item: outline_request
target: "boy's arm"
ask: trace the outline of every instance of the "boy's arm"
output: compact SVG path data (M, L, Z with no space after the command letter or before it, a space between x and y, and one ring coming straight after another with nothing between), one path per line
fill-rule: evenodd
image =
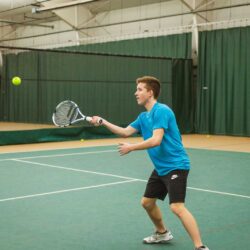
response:
M138 150L142 150L147 149L158 146L161 144L163 136L164 136L164 129L160 129L155 129L153 132L153 136L148 139L144 141L137 143L133 144L125 143L120 143L118 148L119 148L120 155L124 155L132 151Z
M125 128L121 127L111 123L106 120L102 118L97 116L93 116L92 119L91 123L96 126L99 126L98 122L101 118L102 120L101 126L102 125L104 126L113 133L122 137L128 137L137 132L137 130L130 126L128 126Z

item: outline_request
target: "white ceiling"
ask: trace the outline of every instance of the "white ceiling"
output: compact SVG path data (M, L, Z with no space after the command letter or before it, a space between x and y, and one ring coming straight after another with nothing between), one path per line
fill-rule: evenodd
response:
M66 41L81 41L86 38L93 38L102 36L111 37L125 35L143 35L161 34L164 29L171 33L185 32L186 28L180 29L176 31L178 27L189 26L190 30L197 25L205 25L214 28L218 28L210 24L221 22L232 22L224 27L232 27L232 25L250 25L250 0L92 0L91 2L71 7L56 9L38 13L33 13L32 9L42 7L55 7L61 4L71 3L78 3L85 0L0 0L0 45L32 46L42 44L63 43Z
M13 25L17 24L22 25L47 23L52 21L59 20L60 18L55 11L48 11L41 13L32 13L32 9L36 7L51 6L55 6L61 3L71 3L76 2L81 0L0 0L0 23L4 24ZM173 2L177 5L183 6L182 11L190 10L193 6L203 6L205 7L198 10L208 10L212 7L222 7L242 5L246 4L250 5L249 0L92 0L92 2L80 5L87 9L94 15L104 12L119 10L159 3ZM176 13L174 8L172 14ZM81 7L78 4L77 7ZM174 5L170 5L170 9L171 7Z

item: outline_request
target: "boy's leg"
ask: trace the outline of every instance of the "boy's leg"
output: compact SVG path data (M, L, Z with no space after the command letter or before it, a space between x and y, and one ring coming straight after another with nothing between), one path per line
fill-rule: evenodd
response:
M161 233L166 231L166 228L163 222L162 215L162 214L159 208L156 203L157 199L165 200L164 199L168 193L164 184L161 180L160 176L158 176L157 172L154 170L151 174L150 178L149 179L145 190L144 195L141 201L141 204L148 214L150 218L155 226L157 232Z
M173 239L171 232L167 230L163 222L162 215L160 210L156 203L156 199L143 197L142 200L142 205L147 212L151 220L155 226L156 230L153 234L143 239L143 243L147 244L166 243Z
M154 198L149 198L143 197L141 201L141 203L144 209L145 209L149 216L156 228L156 231L160 233L162 233L166 231L167 230L165 226L162 218L162 214L159 208L156 203L156 199Z
M184 203L172 203L170 206L171 210L178 216L182 223L184 227L190 236L194 243L195 247L199 247L203 245L202 243L200 234L198 226L194 217L193 216L184 205Z

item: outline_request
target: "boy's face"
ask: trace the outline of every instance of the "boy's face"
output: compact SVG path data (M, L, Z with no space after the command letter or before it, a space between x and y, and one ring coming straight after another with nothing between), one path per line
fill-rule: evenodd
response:
M148 101L153 97L153 92L152 90L148 90L146 84L141 82L140 81L137 85L137 88L135 94L137 102L140 105L145 106Z

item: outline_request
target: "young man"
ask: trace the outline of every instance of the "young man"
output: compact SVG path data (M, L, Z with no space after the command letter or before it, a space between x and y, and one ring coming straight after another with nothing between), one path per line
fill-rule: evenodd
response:
M158 79L148 76L136 79L137 87L135 95L138 104L144 106L147 111L141 113L135 121L125 128L117 126L98 116L93 116L92 124L96 125L100 125L100 119L102 125L109 129L113 133L123 137L127 137L138 132L142 134L144 141L133 144L125 143L120 143L118 148L121 156L135 150L143 150L147 149L149 155L154 165L154 169L148 181L141 203L156 228L155 233L152 235L143 239L144 244L165 243L173 239L172 234L165 225L163 221L161 212L156 203L157 199L164 200L167 194L169 195L169 201L170 207L173 212L181 221L184 227L193 241L196 250L209 250L202 242L197 224L193 216L187 209L184 204L186 192L187 178L190 167L190 161L183 147L180 134L173 111L167 106L157 102L160 91L160 83Z

